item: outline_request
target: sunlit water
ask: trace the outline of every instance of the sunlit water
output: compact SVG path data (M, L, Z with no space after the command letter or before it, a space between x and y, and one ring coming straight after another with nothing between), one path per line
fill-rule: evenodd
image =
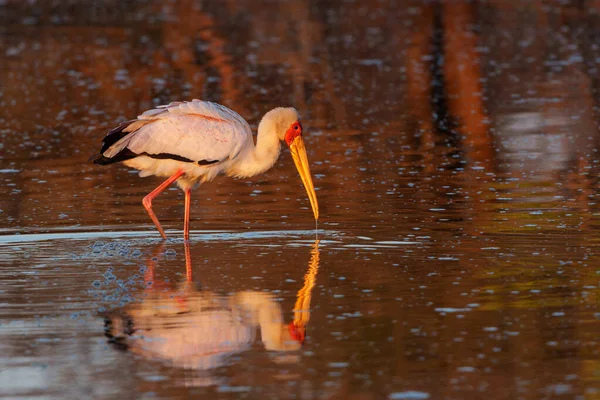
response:
M433 399L600 398L599 222L596 70L600 55L593 41L598 15L595 5L509 8L499 1L472 8L478 43L451 27L465 9L418 1L408 7L366 2L204 2L116 2L59 4L0 2L0 278L0 398L236 398ZM120 166L99 167L86 162L110 127L160 103L193 98L218 101L239 111L255 127L261 115L270 107L291 104L300 110L321 213L317 232L307 197L286 150L272 171L251 179L220 178L193 191L189 256L182 241L183 195L176 187L155 199L154 208L170 239L163 244L141 205L141 198L159 183ZM450 56L440 63L440 44ZM482 65L478 75L464 66ZM489 132L494 141L477 144Z

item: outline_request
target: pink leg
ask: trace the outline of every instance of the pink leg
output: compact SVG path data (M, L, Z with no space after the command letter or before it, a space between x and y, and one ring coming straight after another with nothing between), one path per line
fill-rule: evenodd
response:
M184 240L188 241L189 239L189 231L190 213L191 193L191 189L187 189L185 192L185 203L184 224Z
M180 170L173 175L151 192L146 196L143 199L142 203L157 228L163 239L166 239L166 235L152 209L152 200L156 197L162 192L170 185L183 175L185 173Z

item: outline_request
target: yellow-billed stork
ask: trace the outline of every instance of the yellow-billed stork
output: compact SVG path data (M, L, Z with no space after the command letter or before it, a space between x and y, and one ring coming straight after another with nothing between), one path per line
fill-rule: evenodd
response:
M278 107L266 113L258 125L256 145L249 125L238 113L224 106L211 102L194 99L190 101L169 103L147 111L135 119L124 122L107 134L103 140L100 152L89 159L94 163L104 165L120 162L139 171L140 176L160 176L169 178L142 199L143 204L162 237L167 237L152 209L152 200L175 181L185 193L184 239L189 239L189 228L191 189L196 184L210 181L220 174L239 178L253 176L264 172L272 167L278 158L281 148L280 141L285 141L289 147L293 160L308 194L315 219L319 219L319 210L302 135L302 128L297 111L293 108Z

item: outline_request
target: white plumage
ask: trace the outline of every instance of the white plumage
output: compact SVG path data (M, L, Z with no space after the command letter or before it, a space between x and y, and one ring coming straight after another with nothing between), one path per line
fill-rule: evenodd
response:
M140 170L140 176L172 176L180 167L185 173L184 177L178 180L180 187L185 190L197 181L204 182L212 180L220 173L226 171L236 157L242 148L251 146L253 142L251 129L247 122L236 112L218 104L195 99L190 102L173 102L145 112L128 128L132 133L122 138L102 154L106 157L113 157L126 148L137 154L168 154L186 158L195 163L183 162L166 158L158 159L147 156L140 156L123 162L128 166ZM216 162L207 166L197 165L198 161ZM213 165L223 163L226 165Z
M152 200L170 184L176 181L186 194L186 212L184 236L188 237L189 207L190 191L194 184L210 181L220 174L236 177L248 177L264 172L273 166L280 153L281 143L283 139L290 147L294 161L309 195L315 218L318 219L318 206L302 137L302 127L298 120L298 112L292 108L276 108L268 112L261 120L255 145L249 125L238 113L222 105L195 99L188 102L174 102L146 111L136 119L122 123L105 137L100 153L91 158L96 164L107 164L122 161L127 165L140 171L140 176L156 175L170 177L165 183L145 197L143 203L162 236L166 237L151 207Z
M227 296L222 296L209 292L201 292L189 289L185 291L180 290L151 292L140 302L133 303L125 309L123 315L108 315L106 319L108 328L106 333L114 343L122 343L127 345L128 350L147 358L166 361L175 366L192 370L206 370L216 368L223 365L229 356L249 349L257 339L260 330L260 338L266 350L295 351L301 347L302 342L291 336L289 327L284 321L281 305L270 294L250 291L237 293ZM122 329L123 325L136 332L132 334Z

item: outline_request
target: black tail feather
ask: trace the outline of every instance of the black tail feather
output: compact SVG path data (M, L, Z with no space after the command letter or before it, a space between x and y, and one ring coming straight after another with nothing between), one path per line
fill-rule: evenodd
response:
M139 155L126 148L113 157L106 157L100 153L92 156L88 161L97 164L102 165L106 165L127 160L137 157Z
M118 141L133 132L124 132L123 130L133 123L139 121L136 119L123 122L118 126L109 132L104 138L102 143L103 143L100 153L103 153L114 144Z
M106 165L127 160L139 156L126 148L113 157L106 157L102 154L117 142L132 132L125 132L124 130L130 125L139 120L134 120L136 119L123 122L109 132L103 139L101 149L99 153L91 156L88 161L97 164Z
M123 350L127 350L128 346L127 341L127 337L133 335L135 332L134 323L130 316L123 314L106 314L104 317L104 335L108 338L108 342L112 344L116 347Z

